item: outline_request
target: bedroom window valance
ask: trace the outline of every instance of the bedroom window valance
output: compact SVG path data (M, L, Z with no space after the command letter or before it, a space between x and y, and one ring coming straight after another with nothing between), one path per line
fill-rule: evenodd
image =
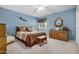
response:
M38 19L38 23L42 22L46 22L48 20L45 18L41 19Z

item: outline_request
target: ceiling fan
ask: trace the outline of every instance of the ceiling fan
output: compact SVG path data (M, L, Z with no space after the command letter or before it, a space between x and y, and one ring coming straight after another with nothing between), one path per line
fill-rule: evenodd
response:
M35 5L34 8L36 8L35 12L37 12L37 13L41 11L47 10L48 9L47 5Z

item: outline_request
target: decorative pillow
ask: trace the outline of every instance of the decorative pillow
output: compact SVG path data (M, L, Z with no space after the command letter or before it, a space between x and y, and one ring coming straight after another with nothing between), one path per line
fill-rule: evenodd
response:
M28 31L31 32L32 32L32 28L30 27L28 27Z
M17 30L20 31L24 31L31 32L32 30L32 28L28 27L18 27Z
M19 31L27 31L26 28L27 27L19 27Z

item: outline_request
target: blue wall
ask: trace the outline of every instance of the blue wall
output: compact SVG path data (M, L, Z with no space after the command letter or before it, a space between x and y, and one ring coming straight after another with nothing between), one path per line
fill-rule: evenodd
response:
M69 28L70 29L69 34L69 39L75 39L76 35L76 9L72 9L72 10L65 11L57 13L47 16L47 22L48 24L46 32L47 30L47 32L53 28L54 29L55 29L54 24L55 19L58 17L62 18L63 20L63 24Z
M7 33L11 34L15 34L15 27L18 26L24 25L25 26L31 26L29 25L33 26L34 30L36 28L32 25L36 25L37 28L37 20L38 18L31 16L30 16L23 14L12 11L6 9L0 8L0 23L6 23L7 25ZM69 34L69 38L71 39L75 39L76 33L76 9L71 9L73 10L69 10L57 13L47 16L46 15L47 21L47 25L48 23L47 28L45 31L47 34L49 31L50 30L53 28L56 28L54 26L54 22L57 17L58 17L62 18L64 23L62 23L70 29ZM28 21L26 22L21 21L18 16L20 16L24 17L28 19Z
M7 27L6 26L7 30L6 29L8 35L9 34L14 34L15 36L15 34L16 28L15 30L16 26L32 26L37 25L36 18L35 17L26 15L12 11L6 9L0 8L0 23L5 23ZM19 19L20 16L25 17L27 19L29 20L26 22L23 21Z

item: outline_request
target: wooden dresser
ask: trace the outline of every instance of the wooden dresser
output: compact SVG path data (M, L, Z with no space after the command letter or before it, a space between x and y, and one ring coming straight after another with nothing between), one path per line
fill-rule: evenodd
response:
M6 53L6 25L5 24L1 24L0 22L0 54Z
M53 39L63 40L64 41L68 41L68 31L60 31L54 30L50 30L49 33L49 37Z

